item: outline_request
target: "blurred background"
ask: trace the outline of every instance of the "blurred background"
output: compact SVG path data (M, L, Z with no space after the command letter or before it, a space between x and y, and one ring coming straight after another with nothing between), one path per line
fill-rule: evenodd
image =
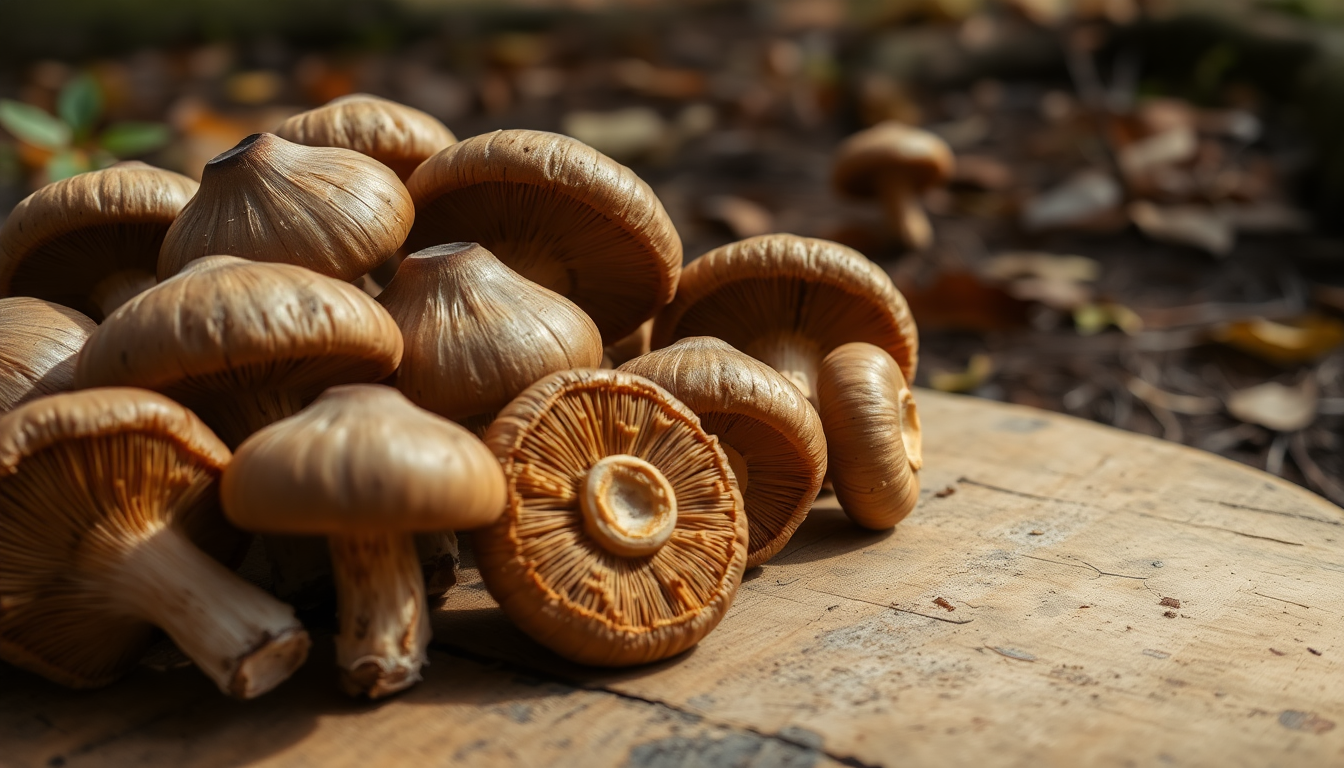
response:
M1344 505L1344 0L713 0L526 2L515 0L52 0L4 4L0 42L0 215L42 183L133 157L198 177L205 162L251 133L272 129L288 115L355 91L385 95L437 116L462 138L501 127L566 132L631 166L654 187L679 229L689 259L731 240L778 230L832 239L856 248L887 269L910 300L922 333L919 385L1055 410L1213 451L1296 481ZM936 231L934 246L914 254L903 249L876 203L841 199L829 185L834 151L844 136L893 118L941 135L959 157L952 181L924 195Z

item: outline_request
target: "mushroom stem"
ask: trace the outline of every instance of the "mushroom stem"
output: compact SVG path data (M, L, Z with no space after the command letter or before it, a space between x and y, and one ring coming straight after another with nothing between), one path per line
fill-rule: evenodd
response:
M719 445L727 458L730 467L738 486L739 492L745 495L748 481L748 470L746 461L737 450L720 439Z
M797 387L816 408L816 386L817 374L823 355L820 345L810 338L791 332L782 332L759 338L741 351L772 367Z
M580 497L580 502L585 532L609 552L622 557L643 557L653 555L666 544L675 528L677 516L676 496L670 483L658 468L646 461L632 455L616 454L597 461L588 472Z
M290 607L266 594L203 553L174 528L163 528L134 543L110 575L109 596L128 612L162 628L188 657L226 693L240 699L251 699L270 690L291 675L305 660L311 641Z
M270 563L275 594L302 610L329 604L334 593L332 587L332 565L328 543L324 537L269 534L261 537ZM414 539L425 582L427 597L440 598L457 582L460 558L457 537L452 531L415 534Z
M910 250L923 251L931 245L933 237L932 225L921 205L920 198L908 175L900 172L890 172L882 176L878 182L878 192L889 221L895 233Z
M342 687L351 695L378 699L406 688L421 680L419 669L426 661L426 650L431 636L423 577L418 560L413 535L404 533L361 533L329 537L329 543L337 592L340 633L336 639L337 663L341 670Z
M157 282L154 275L145 271L131 269L111 273L96 284L90 293L90 299L98 307L102 314L100 320L108 316L119 307L137 295L153 287Z
M312 398L290 389L268 388L250 388L235 398L205 395L210 399L204 400L175 398L199 413L208 414L202 418L231 450L237 450L241 443L254 433L275 422L298 413Z

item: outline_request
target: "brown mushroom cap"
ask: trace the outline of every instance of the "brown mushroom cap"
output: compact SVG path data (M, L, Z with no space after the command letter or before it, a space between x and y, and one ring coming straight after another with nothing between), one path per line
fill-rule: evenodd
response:
M476 243L455 243L419 251L405 259L378 299L400 326L406 347L395 381L397 387L418 405L473 429L484 429L500 409L531 384L551 372L579 367L595 367L601 362L602 344L596 325L573 302L521 277Z
M456 142L454 134L437 119L426 113L390 100L367 94L358 93L339 97L318 108L290 117L275 130L276 135L289 141L310 146L339 147L359 152L389 166L404 183L419 164L429 157Z
M46 185L17 204L0 229L0 296L33 296L74 308L97 320L134 292L153 284L160 246L170 226L200 185L185 176L137 162L126 162L101 170L85 173ZM113 276L131 274L124 280Z
M919 481L916 471L922 466L920 425L912 393L895 361L882 349L866 343L850 343L837 348L823 362L818 379L820 413L828 444L830 477L838 500L848 516L861 526L877 530L889 528L908 515L918 501Z
M0 299L0 415L27 401L73 388L75 357L96 325L92 320L72 309L37 299L25 297Z
M887 121L850 136L837 149L831 180L835 189L845 195L858 198L870 198L878 195L882 176L898 173L916 192L948 182L956 165L952 151L942 139L932 133L894 121Z
M397 251L410 229L415 211L404 185L386 165L350 149L298 145L270 134L253 134L206 164L198 193L186 206L165 235L156 268L161 281L176 274L191 260L213 254L229 254L255 261L294 264L340 280L351 281L366 273Z
M469 241L481 244L517 273L570 299L593 319L605 339L612 342L629 334L673 298L682 261L682 244L662 205L648 185L628 169L581 142L558 134L526 130L504 130L469 138L433 156L418 168L408 183L416 208L416 223L405 245L411 251L449 242Z
M224 475L221 492L228 519L243 529L259 532L318 535L474 529L494 522L504 507L504 488L498 462L480 440L458 425L415 406L394 388L366 384L332 387L301 412L261 430L241 445Z
M258 428L296 412L326 388L339 384L380 380L394 371L402 355L402 339L395 322L377 302L353 286L293 265L258 263L228 256L216 256L196 261L179 274L125 304L92 334L76 361L76 385L81 388L116 385L141 387L165 394L195 410L229 445L236 445Z
M814 371L822 358L834 348L849 341L867 341L884 348L897 360L908 379L913 379L917 361L918 334L905 300L882 269L856 251L833 242L787 234L773 234L746 239L717 248L692 261L684 270L676 298L655 319L652 342L655 349L689 336L714 336L780 370L810 398L815 399Z
M634 374L607 370L579 370L554 373L531 386L500 413L486 439L503 464L508 493L505 512L496 524L473 535L477 557L485 584L507 614L523 631L565 658L587 664L611 666L639 664L666 658L693 646L717 625L734 598L746 561L747 521L725 456L689 409L660 387ZM622 531L627 532L626 552L651 551L634 557L613 551Z
M199 550L223 560L234 559L247 540L220 515L216 487L231 454L190 411L160 395L136 389L104 389L54 395L29 403L0 418L0 606L0 657L65 685L84 688L106 684L132 667L153 639L153 625L158 624L227 691L246 698L268 690L301 663L309 643L291 610L235 576Z
M800 391L776 371L716 338L691 337L623 364L619 369L644 377L661 386L697 414L705 431L718 437L732 467L742 493L749 527L748 568L761 564L781 550L811 509L826 473L826 442L817 413Z

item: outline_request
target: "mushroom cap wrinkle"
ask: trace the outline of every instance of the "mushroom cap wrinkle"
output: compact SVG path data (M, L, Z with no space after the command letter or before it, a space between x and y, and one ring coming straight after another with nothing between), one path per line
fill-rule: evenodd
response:
M414 218L414 207L405 186L390 168L362 153L338 147L312 147L290 142L271 134L254 134L205 164L200 190L185 206L164 237L157 264L159 280L177 274L189 261L212 254L228 254L254 261L295 264L340 280L351 281L370 271L396 252L404 241Z
M695 415L662 388L644 378L620 371L584 369L550 374L523 392L501 412L487 434L487 442L503 465L508 494L504 513L495 524L473 534L477 558L486 586L516 626L563 657L585 664L611 666L641 664L672 656L696 644L718 624L736 594L746 562L747 525L740 495L717 439L702 430Z
M404 183L426 158L457 142L456 137L444 124L427 113L384 98L362 93L356 93L337 98L320 107L290 117L275 130L276 135L289 141L310 146L338 147L353 150L377 160L392 169Z
M732 464L735 452L745 468L733 467L742 494L749 527L748 568L761 564L781 550L812 507L826 473L826 442L818 415L801 391L772 368L740 352L721 340L707 337L691 337L625 363L618 369L645 377L667 390L697 415L704 429L718 438Z
M887 121L850 136L837 149L832 175L832 183L835 189L845 195L858 198L871 198L879 195L883 176L894 175L902 177L915 192L946 183L951 176L955 165L954 155L946 143L935 134L894 121Z
M892 527L909 514L919 499L919 480L916 472L923 466L920 424L912 393L898 366L884 350L867 343L850 343L836 349L823 361L818 380L821 419L826 430L831 481L843 511L859 525L876 530Z
M477 243L455 243L423 250L408 256L378 299L400 326L406 347L394 384L417 405L472 428L488 426L495 414L525 388L552 371L599 365L602 355L602 339L594 322L575 304L556 293L520 277Z
M135 386L162 392L193 408L228 440L240 441L239 425L216 423L229 403L280 391L284 404L310 399L331 385L380 380L394 371L402 355L402 339L395 322L377 302L353 286L290 264L257 263L229 256L214 256L197 260L181 273L126 303L92 334L76 361L76 384L81 388L101 386ZM275 405L276 412L259 414L265 424L288 415L291 411Z
M93 295L101 281L123 270L143 273L152 284L161 244L173 221L199 188L197 182L185 176L138 162L126 162L48 184L18 203L0 228L0 296L28 295L69 306L97 319L103 315Z
M682 244L671 221L652 189L630 170L583 143L562 135L530 130L503 130L466 139L436 154L421 165L407 182L416 206L416 223L407 241L406 250L418 250L443 243L465 241L480 243L517 273L570 299L591 317L608 343L623 338L669 302L675 293L682 262Z
M0 415L31 399L73 389L74 383L74 359L96 325L91 319L70 308L30 297L0 298Z
M238 450L223 478L221 492L226 513L238 527L256 532L328 535L475 529L493 522L504 509L504 484L500 467L487 447L466 429L414 405L396 390L379 384L332 387L304 410L253 435Z
M904 298L881 268L855 250L833 242L787 234L772 234L745 239L710 251L685 266L676 298L655 319L651 346L657 349L689 336L714 336L759 359L759 345L779 339L802 347L819 362L832 348L851 341L866 341L886 349L898 362L907 379L912 381L917 364L918 338L915 323Z

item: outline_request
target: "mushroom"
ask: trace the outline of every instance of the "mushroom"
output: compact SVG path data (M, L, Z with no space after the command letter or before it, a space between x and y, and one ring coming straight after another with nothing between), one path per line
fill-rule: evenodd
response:
M476 532L473 538L478 564L486 587L512 621L535 640L569 660L597 666L633 665L664 659L693 646L717 625L737 593L746 561L747 522L728 462L716 439L703 431L696 416L661 387L641 377L618 371L583 369L550 374L522 393L502 411L487 433L487 442L502 463L508 492L504 514L494 525Z
M305 660L310 640L291 609L216 562L236 557L246 538L226 524L218 509L217 482L231 454L190 411L158 394L134 389L104 389L53 395L21 406L0 419L0 658L67 686L82 688L106 685L133 667L154 638L153 626L163 629L186 655L226 693L245 700L263 694L288 677Z
M0 298L0 415L32 399L73 389L74 359L96 325L92 320L70 308L28 297Z
M504 130L473 137L446 149L425 161L407 182L416 206L416 222L406 242L406 252L450 242L470 241L479 243L517 273L573 301L593 319L605 340L617 340L629 334L673 298L682 261L681 242L665 210L648 185L627 168L578 141L558 134L526 130Z
M228 254L254 261L295 264L343 281L354 281L387 259L399 248L410 229L415 212L405 186L388 167L354 150L294 144L271 134L255 134L206 163L199 192L189 202L165 235L157 266L160 281L177 274L191 260L213 254Z
M528 386L552 371L599 365L602 355L601 337L592 320L572 302L554 292L520 277L477 243L454 243L418 251L405 259L378 299L400 326L406 345L394 384L415 404L483 434L497 412Z
M418 682L430 635L427 604L412 532L482 527L496 520L504 505L504 486L498 462L478 439L456 424L417 408L393 388L375 385L332 387L301 413L271 425L245 441L223 476L221 492L225 512L233 523L249 531L327 536L336 580L340 629L335 648L343 686L349 694L381 698Z
M747 569L760 565L781 550L809 512L827 471L826 440L818 414L799 390L773 369L715 338L691 337L623 364L619 369L645 377L666 389L698 416L705 431L716 436L727 457L743 499L749 530Z
M934 134L893 121L887 121L850 136L838 147L832 175L832 185L841 195L858 199L880 199L895 232L906 246L914 250L924 250L932 243L932 227L920 203L920 195L927 189L945 184L951 177L955 162L954 155L945 142Z
M922 467L922 446L919 420L912 392L898 365L885 350L870 344L858 342L842 345L830 353L822 363L818 379L820 414L828 445L830 480L843 510L857 525L876 530L891 528L910 513L919 498L918 470Z
M613 364L603 367L616 367L639 356L647 354L651 351L651 334L654 320L650 319L641 324L634 332L606 346L604 350L605 357Z
M655 319L652 346L659 349L678 339L693 336L714 336L778 370L816 404L816 371L823 357L837 346L852 341L866 341L884 348L897 360L908 381L913 379L917 361L918 334L905 300L884 271L857 251L832 242L786 234L771 234L735 242L710 251L686 266L675 299Z
M356 93L337 98L320 107L290 117L275 130L276 135L290 142L317 147L339 147L359 152L387 165L404 183L424 159L457 142L456 137L443 123L426 113L390 100L363 93Z
M197 190L198 184L188 177L138 162L126 162L45 185L19 203L0 228L0 296L33 296L77 309L99 321L130 298L153 285L160 246L171 224Z

